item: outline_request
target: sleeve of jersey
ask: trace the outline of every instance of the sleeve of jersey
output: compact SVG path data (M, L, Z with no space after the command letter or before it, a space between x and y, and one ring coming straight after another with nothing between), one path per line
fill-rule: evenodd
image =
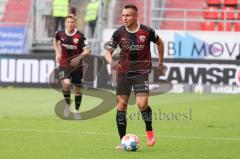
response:
M59 33L60 32L55 32L55 37L56 41L60 40Z
M108 44L108 47L113 48L111 49L116 49L118 47L119 37L119 33L116 31L115 31L112 36L111 40Z
M89 48L89 43L87 39L86 39L84 35L82 35L82 40L81 38L80 44L82 48Z
M150 41L154 42L155 43L158 41L159 37L153 29L151 29L150 32L149 37L150 35Z

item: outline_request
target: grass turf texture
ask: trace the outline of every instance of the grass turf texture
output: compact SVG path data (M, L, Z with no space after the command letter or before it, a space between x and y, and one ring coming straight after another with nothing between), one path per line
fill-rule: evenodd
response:
M158 158L165 159L183 159L205 159L209 158L214 159L219 159L240 158L239 150L240 146L240 116L239 95L207 95L185 94L167 94L151 97L149 102L157 117L159 117L159 108L162 113L174 114L181 113L188 113L191 108L191 121L188 115L187 120L165 119L154 119L153 124L156 135L157 144L151 148L146 147L144 124L143 120L129 120L127 132L136 134L140 139L140 149L136 152L127 152L120 150L114 148L119 142L116 126L115 117L116 111L115 109L99 117L90 120L82 121L70 121L62 120L55 115L54 108L56 102L62 99L62 94L50 89L35 89L13 88L0 88L0 159L43 159L47 158L56 159L66 159L119 158L125 158L130 159L135 158L154 159ZM89 109L88 106L96 105L102 100L92 97L84 96L81 108L83 111ZM129 105L128 118L132 114L137 114L137 107Z

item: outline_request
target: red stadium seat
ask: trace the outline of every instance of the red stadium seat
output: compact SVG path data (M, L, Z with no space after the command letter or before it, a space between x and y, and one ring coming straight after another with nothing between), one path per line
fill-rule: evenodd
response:
M218 14L218 8L216 7L209 7L205 9L207 10L205 11L204 12L204 18L207 19L218 19L219 15L218 17L219 12Z
M234 24L235 26L235 30L236 32L240 32L240 23L236 23Z
M25 25L27 22L29 18L29 14L32 4L32 0L20 0L22 1L16 0L8 0L8 1L5 8L4 14L2 20L2 22L6 24L7 25L14 26L21 25Z
M206 21L202 23L201 26L201 30L206 31L214 31L215 29L215 23L214 22L210 22Z
M240 19L240 7L237 12L237 19Z
M231 5L232 6L237 6L238 4L238 0L224 0L224 5L227 6Z
M187 30L201 30L202 24L200 20L205 16L205 12L206 10L203 11L203 7L204 9L207 1L208 0L191 0L193 1L187 0L166 0L165 2L165 6L164 6L166 10L162 16L163 16L164 20L161 20L160 24L161 28L161 29L180 30L186 29ZM214 10L213 15L207 13L209 12L206 12L206 19L216 19L220 18L219 6L212 6L215 7L215 12ZM194 20L193 21L190 19L194 19L199 20L198 22ZM168 21L172 22L171 26ZM179 13L180 10L183 13ZM188 19L185 22L184 19ZM172 21L170 19L174 18ZM177 23L182 23L184 24L179 24ZM150 1L152 0L148 0L146 1ZM176 19L176 21L173 20Z
M218 25L218 31L232 31L232 28L231 23L227 22L226 23L222 22L219 22Z
M221 17L222 19L226 19L224 18L229 19L235 19L235 12L233 7L224 7L222 10Z
M215 5L220 6L221 4L221 0L207 0L207 4L210 6L211 5Z

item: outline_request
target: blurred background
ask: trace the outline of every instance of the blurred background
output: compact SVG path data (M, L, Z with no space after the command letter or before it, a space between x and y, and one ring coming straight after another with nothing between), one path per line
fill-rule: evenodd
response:
M1 86L19 86L42 87L48 86L49 79L49 75L56 65L54 59L54 51L52 45L53 38L56 31L64 28L63 21L63 17L70 13L77 16L77 28L84 33L90 43L92 53L95 58L91 59L92 69L90 75L92 79L90 86L104 88L111 88L112 84L110 77L111 71L104 65L99 66L99 63L104 64L103 53L103 44L110 39L113 32L117 27L121 26L121 14L123 6L129 3L135 4L139 9L139 19L141 23L149 26L155 29L158 34L164 41L165 55L165 62L168 67L168 71L163 79L171 81L174 85L172 92L180 93L185 92L206 93L240 94L240 72L239 66L240 42L239 38L240 32L240 7L239 0L133 0L0 0L0 82ZM158 79L156 72L156 64L154 64L150 80L154 89L154 84ZM156 50L152 44L151 50L153 61L157 61L158 56ZM99 70L103 70L100 74Z

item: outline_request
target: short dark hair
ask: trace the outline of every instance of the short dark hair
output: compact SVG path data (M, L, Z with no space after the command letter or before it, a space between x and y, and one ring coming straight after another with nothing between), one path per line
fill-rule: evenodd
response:
M132 9L136 11L138 11L138 7L137 9L136 5L132 4L128 4L124 6L124 9Z

